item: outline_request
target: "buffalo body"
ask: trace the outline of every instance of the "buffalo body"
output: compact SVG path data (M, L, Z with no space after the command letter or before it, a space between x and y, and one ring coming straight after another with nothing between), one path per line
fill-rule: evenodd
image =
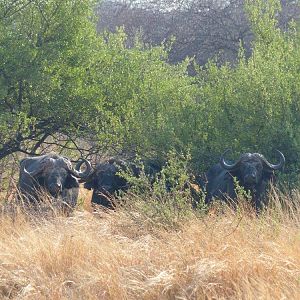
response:
M280 160L278 164L271 164L262 154L256 153L243 153L238 160L232 164L225 161L225 154L230 151L228 150L220 157L220 162L212 167L206 174L206 203L210 203L214 197L224 200L233 199L237 199L236 186L236 181L245 191L250 193L252 201L256 209L259 210L266 204L266 193L268 184L274 180L274 171L283 169L285 162L285 158L281 151L276 150L280 157Z

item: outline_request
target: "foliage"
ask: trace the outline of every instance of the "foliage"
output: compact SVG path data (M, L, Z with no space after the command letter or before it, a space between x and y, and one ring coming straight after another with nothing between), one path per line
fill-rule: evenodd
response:
M105 61L101 61L97 70L98 82L104 96L102 107L109 118L101 120L102 116L98 116L98 136L100 142L126 153L140 153L144 156L153 155L166 158L166 152L175 147L178 151L186 149L185 135L189 134L185 123L188 108L192 106L196 99L197 87L192 85L193 79L187 75L188 60L177 66L167 64L167 51L163 46L148 48L137 41L135 47L130 49L126 49L126 39L121 29L117 35L107 33L105 38L111 42L107 46Z
M247 1L246 8L255 38L251 56L247 59L241 46L237 65L225 64L219 67L213 59L203 68L198 67L197 77L189 76L187 70L193 60L187 58L183 63L171 66L168 62L168 48L164 46L150 47L141 43L138 38L131 49L126 46L126 36L121 28L115 33L106 32L97 35L94 22L93 1L30 1L12 14L2 14L0 18L0 158L16 151L37 152L47 138L60 134L67 136L67 141L73 141L77 138L90 142L101 150L126 154L138 153L144 157L154 157L166 162L168 152L173 148L179 153L186 153L190 148L191 159L190 163L197 172L207 170L227 148L232 148L236 154L246 151L255 151L265 154L268 159L273 160L276 147L287 157L287 172L297 173L299 168L300 124L299 36L296 24L291 23L288 32L280 31L276 18L281 4L276 0L263 0Z
M110 105L110 110L115 118L114 131L109 140L114 140L124 152L139 151L143 156L152 155L165 159L169 150L173 148L180 152L191 151L193 169L199 172L206 170L217 161L226 148L232 148L236 155L242 152L256 151L265 155L271 161L276 160L274 149L282 150L287 159L287 172L295 172L299 167L300 120L299 83L299 37L296 26L291 22L289 31L284 32L279 29L276 17L280 8L280 2L274 0L258 1L248 1L246 7L255 37L251 56L247 59L241 46L238 63L234 66L227 64L219 67L212 59L205 68L198 68L198 75L194 78L187 76L188 60L179 65L171 66L166 63L167 53L162 47L147 48L137 43L133 49L111 50L110 54L116 59L109 67L111 76L99 75L103 78L110 78L101 83L107 91L106 105Z
M94 45L96 34L91 18L92 14L92 1L64 1L52 0L50 1L23 1L23 7L19 1L7 1L1 2L0 28L2 29L0 35L0 129L0 157L4 157L9 154L19 150L27 150L27 141L35 141L37 149L49 135L59 132L71 135L79 127L88 124L89 119L85 116L90 103L95 99L94 86L90 84L88 71L93 61ZM21 7L16 9L17 4Z
M256 36L251 57L246 59L241 48L239 63L234 67L227 64L221 67L217 66L213 61L208 64L206 69L199 69L198 81L201 97L201 102L204 108L197 113L202 122L202 128L196 131L198 136L194 151L199 158L203 158L209 153L208 159L219 155L227 148L232 148L237 153L244 151L257 151L265 154L271 159L275 149L279 149L286 155L288 171L299 167L300 125L299 119L300 101L299 60L300 54L299 41L296 28L291 24L290 32L282 32L277 27L277 21L275 17L279 8L279 1L248 1L247 10Z
M57 134L63 134L72 141L78 137L95 142L101 149L128 152L133 151L166 153L172 145L184 146L181 139L185 116L184 108L192 103L196 89L191 87L192 78L188 77L186 70L188 61L174 67L167 63L167 51L162 47L147 48L137 42L133 49L126 49L126 37L121 29L115 34L105 33L101 35L96 35L93 13L93 1L63 1L53 0L48 2L40 1L29 2L11 15L4 14L0 19L1 34L0 39L0 129L0 158L17 151L36 152L45 140ZM3 3L3 11L9 11L9 7L5 8ZM15 5L12 0L7 5Z

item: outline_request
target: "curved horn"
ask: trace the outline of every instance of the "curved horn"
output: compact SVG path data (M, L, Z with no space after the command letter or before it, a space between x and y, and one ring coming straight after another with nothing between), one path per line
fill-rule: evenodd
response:
M43 159L39 161L36 160L34 163L32 160L32 163L36 164L36 168L31 171L27 170L25 166L25 161L27 160L23 160L21 165L22 169L22 171L32 177L33 177L42 172L45 168L50 162L50 160L48 159Z
M85 159L82 158L76 165L75 168L71 168L69 169L72 174L76 177L81 178L87 178L90 174L92 170L92 167L89 161ZM83 163L85 163L86 167L86 170L82 172L81 173L80 168Z
M280 155L280 162L277 164L271 164L270 161L269 163L265 157L262 158L262 159L268 169L272 171L274 170L278 170L282 169L285 163L285 157L282 152L281 152L278 150L275 151Z
M240 159L234 163L232 164L227 163L225 160L225 155L232 150L228 149L222 154L222 155L219 162L220 162L221 165L224 169L229 170L231 171L235 169L239 166L240 160Z
M39 167L38 169L32 171L28 171L24 165L22 170L23 170L24 174L25 173L32 177L36 176L36 175L42 171Z

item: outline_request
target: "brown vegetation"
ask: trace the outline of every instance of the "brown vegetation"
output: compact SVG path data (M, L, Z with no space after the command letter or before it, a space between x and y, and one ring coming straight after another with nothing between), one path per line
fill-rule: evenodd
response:
M252 211L242 206L234 212L228 209L220 215L216 209L201 217L195 214L184 222L179 223L177 229L169 227L163 229L145 218L137 211L129 213L125 208L113 213L77 211L70 218L57 214L53 217L34 216L20 211L12 217L7 213L2 215L0 227L0 299L168 299L297 299L300 293L300 264L299 207L287 207L283 209L279 199L288 204L291 199L278 198L276 195L273 200L276 206L257 218ZM292 198L299 200L300 195L296 193Z

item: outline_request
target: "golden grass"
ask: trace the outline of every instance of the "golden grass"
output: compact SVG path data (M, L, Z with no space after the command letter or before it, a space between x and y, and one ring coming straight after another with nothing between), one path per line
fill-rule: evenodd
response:
M137 211L134 219L124 210L112 213L77 211L70 217L59 216L46 218L19 213L12 218L7 214L3 214L0 220L0 299L300 299L300 216L295 208L289 215L283 211L270 212L258 217L246 210L241 209L235 212L228 210L221 214L211 213L199 218L195 216L181 224L177 229L162 230L160 226L149 228L149 224L136 222L138 215Z

